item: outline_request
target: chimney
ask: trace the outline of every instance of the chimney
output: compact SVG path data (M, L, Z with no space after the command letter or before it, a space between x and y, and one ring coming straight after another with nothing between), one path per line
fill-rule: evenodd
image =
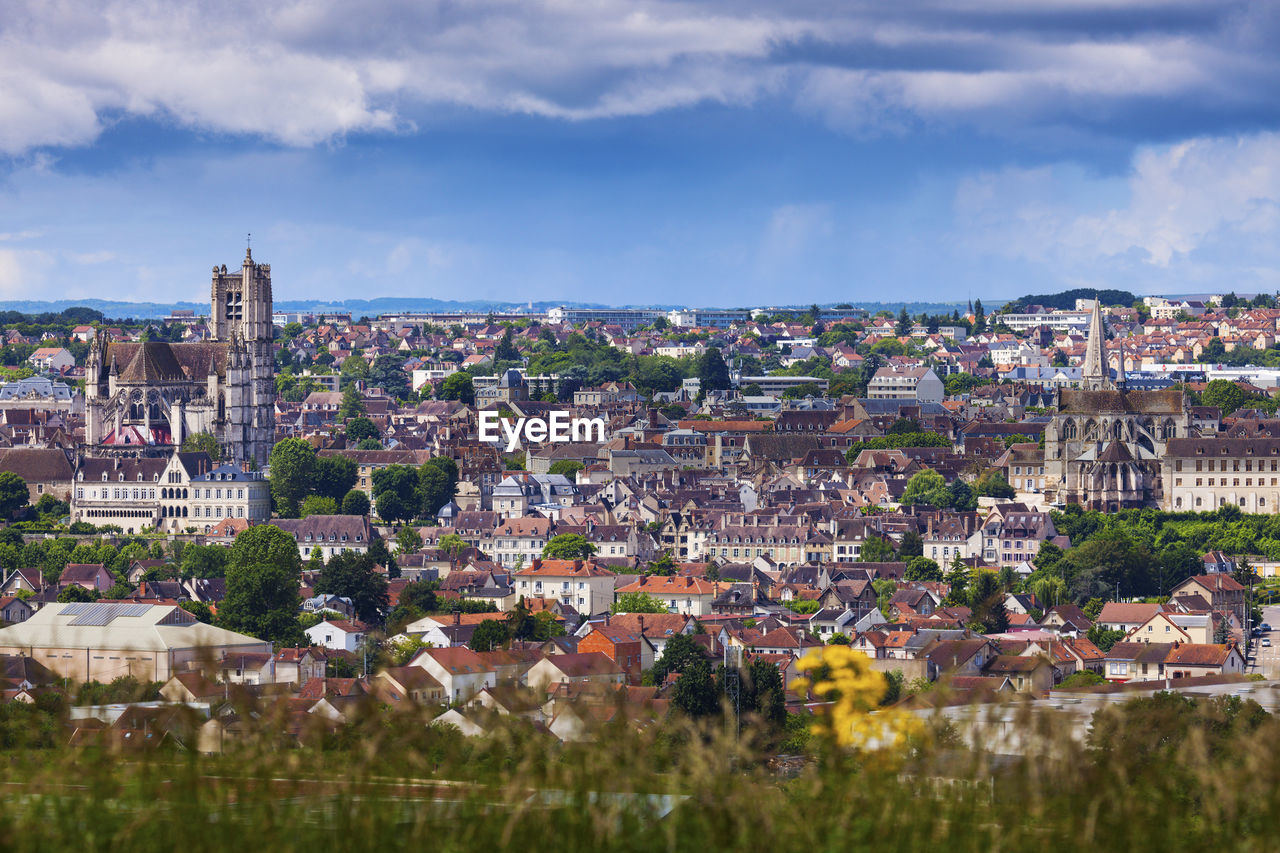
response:
M644 614L639 614L638 617L639 630L639 634L643 637L645 633L645 619Z
M453 615L454 615L454 626L460 625L461 619L460 620L461 614L461 610L455 610Z
M604 618L604 622L606 626L610 625L611 614L608 612L606 612Z

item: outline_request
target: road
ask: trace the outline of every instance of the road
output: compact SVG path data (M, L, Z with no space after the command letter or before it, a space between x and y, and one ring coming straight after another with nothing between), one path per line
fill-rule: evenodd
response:
M1273 630L1254 640L1255 662L1248 672L1257 672L1269 679L1280 678L1280 631ZM1280 625L1280 605L1262 607L1264 622L1274 627ZM1261 644L1263 638L1269 639L1273 645L1268 647Z

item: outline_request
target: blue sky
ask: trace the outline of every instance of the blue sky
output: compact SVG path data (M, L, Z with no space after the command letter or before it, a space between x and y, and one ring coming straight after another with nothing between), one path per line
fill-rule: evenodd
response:
M1280 13L1274 4L1188 0L993 0L620 2L375 0L354 6L334 0L209 4L175 13L172 3L9 0L0 19L0 299L98 297L165 301L206 299L209 267L238 263L249 231L258 258L272 263L276 299L396 296L726 305L1000 298L1080 286L1120 287L1142 293L1280 289Z

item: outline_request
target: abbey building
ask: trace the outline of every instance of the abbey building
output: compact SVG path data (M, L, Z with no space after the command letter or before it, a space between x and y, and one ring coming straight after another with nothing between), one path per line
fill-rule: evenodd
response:
M111 455L127 450L170 450L194 433L212 433L221 447L223 460L265 466L274 440L274 385L271 265L255 263L248 249L240 269L229 271L225 265L213 268L211 290L212 341L185 343L111 341L100 335L94 342L86 364L86 451Z
M1179 389L1131 390L1126 387L1122 363L1114 379L1110 374L1105 356L1105 334L1100 308L1095 300L1090 321L1089 334L1080 388L1060 388L1057 393L1057 413L1045 431L1045 492L1050 501L1105 511L1166 504L1166 485L1161 465L1171 441L1194 435L1183 392Z

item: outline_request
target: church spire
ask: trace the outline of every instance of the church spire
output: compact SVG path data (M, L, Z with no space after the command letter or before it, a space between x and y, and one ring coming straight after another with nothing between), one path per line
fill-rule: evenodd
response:
M1094 389L1106 386L1109 373L1105 357L1105 336L1100 307L1100 299L1095 298L1089 325L1089 334L1082 371L1082 380L1086 388Z

